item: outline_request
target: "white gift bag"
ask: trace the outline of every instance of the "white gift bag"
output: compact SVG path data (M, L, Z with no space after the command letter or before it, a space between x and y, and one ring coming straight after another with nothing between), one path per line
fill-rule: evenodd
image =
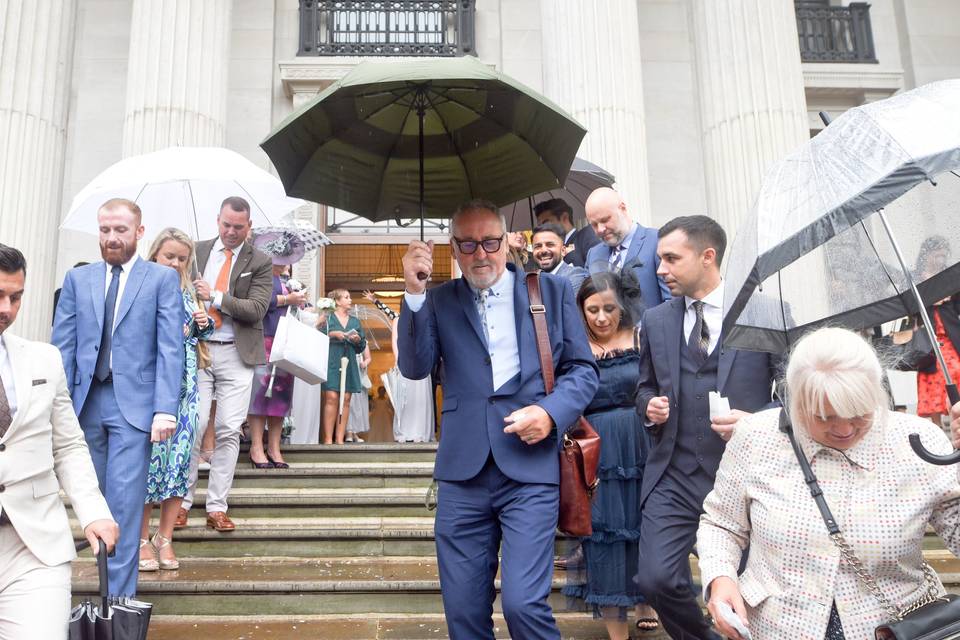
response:
M315 385L326 381L328 366L328 353L329 341L328 336L288 313L280 318L270 354L270 362L279 368L292 374L310 384Z

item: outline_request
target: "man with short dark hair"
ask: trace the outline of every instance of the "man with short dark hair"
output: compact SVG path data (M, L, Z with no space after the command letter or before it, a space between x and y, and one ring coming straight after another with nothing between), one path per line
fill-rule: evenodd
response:
M117 198L106 201L98 211L100 249L103 261L72 269L66 275L56 312L52 341L60 350L71 395L105 497L122 530L115 557L108 560L110 596L135 596L138 573L138 543L152 443L168 439L175 431L184 361L182 296L178 274L172 269L137 257L137 243L144 233L140 208L133 201Z
M559 225L551 223L539 224L532 232L532 244L533 256L541 272L553 274L565 278L571 283L575 297L579 291L581 285L588 275L586 269L578 267L564 261L565 247L563 243L563 229Z
M494 204L474 200L457 210L451 221L451 246L464 276L427 291L422 275L433 270L433 242L412 241L402 260L406 291L398 325L398 365L405 378L424 379L441 360L445 368L442 432L434 473L439 485L435 532L442 596L450 637L454 640L491 640L495 637L492 617L498 564L502 570L501 603L511 637L529 640L559 640L560 636L548 601L553 573L551 564L558 516L559 451L563 433L572 426L592 398L598 385L597 370L569 284L550 274L540 275L543 305L557 375L555 389L546 395L523 272L507 262L506 225Z
M538 225L549 223L558 224L563 230L563 241L566 252L563 261L578 267L585 267L587 254L590 249L599 242L595 232L589 225L577 229L574 224L573 217L573 211L569 204L561 198L555 198L537 204L534 208L534 215Z
M65 491L86 537L97 550L97 538L104 540L109 551L115 546L119 530L98 487L97 478L84 437L71 404L61 356L53 346L16 337L7 331L17 316L25 289L26 261L21 251L0 243L0 457L0 600L0 638L66 638L70 606L71 560L76 557L73 538L59 490Z
M605 265L614 272L629 269L633 272L639 285L642 302L645 308L652 308L671 297L668 287L657 275L659 260L657 253L657 233L655 229L644 227L633 220L628 211L626 204L614 189L602 187L593 191L585 203L586 217L601 241L588 252L586 268L593 271L597 264Z
M203 417L200 421L191 460L189 488L175 526L185 526L199 474L199 457L212 403L216 399L215 446L210 465L206 502L207 527L223 532L235 530L235 523L227 516L228 499L239 454L239 439L249 406L255 365L266 364L262 324L273 290L272 259L247 242L251 229L250 204L242 197L228 197L223 201L218 217L218 237L197 243L196 254L200 273L194 283L199 298L203 301L215 325L214 333L206 340L210 348L211 366L198 372L200 399L199 415Z
M776 360L769 354L722 347L723 285L720 268L726 245L726 236L720 225L707 216L686 216L672 220L658 230L658 275L669 288L674 298L645 312L642 319L640 373L635 404L652 435L652 446L645 465L641 495L640 565L637 581L649 604L656 609L667 632L674 638L720 640L704 619L692 589L688 560L695 542L703 501L713 486L722 453L738 419L749 413L772 407L772 383L776 375ZM732 412L711 418L710 391L728 399Z

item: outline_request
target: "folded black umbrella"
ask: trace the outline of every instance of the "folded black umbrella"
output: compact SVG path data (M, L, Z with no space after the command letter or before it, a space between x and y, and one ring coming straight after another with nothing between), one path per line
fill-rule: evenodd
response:
M152 608L151 604L126 598L112 599L108 598L107 553L105 544L101 539L97 556L99 589L99 602L86 600L72 609L69 624L69 640L146 640ZM78 551L90 545L86 541L77 546Z

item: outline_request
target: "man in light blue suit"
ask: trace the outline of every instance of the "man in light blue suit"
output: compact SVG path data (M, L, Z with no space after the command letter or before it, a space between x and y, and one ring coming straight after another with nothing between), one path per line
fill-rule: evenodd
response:
M614 189L603 187L593 191L585 203L586 218L602 242L591 248L587 255L585 267L593 273L599 266L618 272L630 268L638 280L644 309L650 309L671 298L670 290L657 274L660 262L657 252L657 230L641 226L630 217L626 205Z
M441 360L445 370L440 444L434 474L439 486L435 533L443 601L450 637L455 640L493 640L492 616L497 568L501 565L503 611L511 637L531 640L561 638L547 600L551 590L552 560L559 501L559 453L562 436L587 406L598 387L597 371L568 281L541 273L541 288L556 374L556 387L546 395L523 274L507 263L506 226L493 203L473 201L462 206L453 216L451 227L453 251L464 276L428 291L423 276L432 273L432 243L412 241L403 259L406 292L398 326L398 365L405 378L424 379Z
M136 246L144 231L139 207L129 200L111 199L98 210L102 261L68 271L56 311L52 341L60 350L72 400L88 445L100 486L120 530L115 557L108 561L110 596L133 596L136 592L138 564L138 542L152 442L164 441L174 433L184 359L181 293L177 271L137 257Z

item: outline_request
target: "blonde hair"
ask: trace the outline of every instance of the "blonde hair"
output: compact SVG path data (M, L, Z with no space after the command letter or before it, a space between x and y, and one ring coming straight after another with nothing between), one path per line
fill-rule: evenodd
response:
M335 301L346 295L349 295L349 291L345 289L335 289L329 292L329 297Z
M156 262L156 258L164 243L171 240L178 242L188 247L188 258L186 263L182 269L178 269L181 282L181 288L188 290L192 293L192 286L189 274L189 270L194 261L194 254L195 250L193 241L188 234L179 229L173 227L169 227L162 230L154 240L150 248L148 255L148 260L152 262Z
M825 417L828 402L836 415L842 418L851 418L873 413L878 414L886 411L887 399L883 384L883 371L879 358L871 345L855 332L839 328L822 328L806 335L797 343L791 354L786 373L789 409L794 420L804 423L814 416Z

